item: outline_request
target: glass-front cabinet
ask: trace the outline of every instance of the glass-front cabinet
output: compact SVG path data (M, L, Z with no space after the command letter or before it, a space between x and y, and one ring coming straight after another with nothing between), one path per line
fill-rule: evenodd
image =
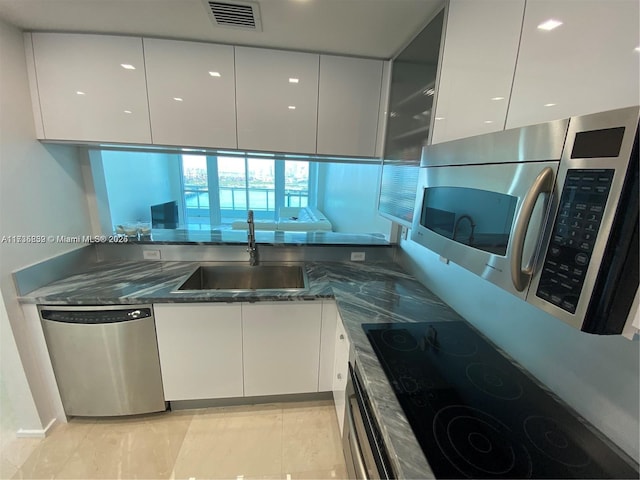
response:
M378 210L382 215L409 227L412 222L422 147L428 144L429 134L433 121L434 101L440 49L445 13L444 7L432 19L428 24L393 61L392 67L384 153L382 161L382 174Z
M433 103L444 17L444 10L441 10L433 19L393 61L385 147L385 160L420 161L421 149L427 144L432 116Z

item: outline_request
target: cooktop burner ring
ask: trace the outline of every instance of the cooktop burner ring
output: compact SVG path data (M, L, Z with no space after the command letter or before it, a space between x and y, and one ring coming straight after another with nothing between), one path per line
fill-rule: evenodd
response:
M572 440L570 435L564 433L565 430L561 424L550 418L536 415L533 415L526 418L523 425L525 433L535 448L541 453L547 457L566 466L573 467L583 467L589 464L591 461L588 455Z
M382 332L381 337L383 342L389 347L398 351L408 352L418 349L418 342L410 335L408 331L401 329L395 330L386 330Z
M499 368L489 363L483 363L475 362L469 364L466 368L466 375L468 380L480 391L493 397L505 400L515 400L519 398L523 395L523 389L519 382L506 372Z
M442 453L453 466L466 477L475 478L483 478L488 475L509 478L528 478L532 471L532 460L525 446L514 441L510 438L511 430L503 423L495 417L478 409L462 405L451 405L443 408L437 412L433 420L433 431L436 442Z

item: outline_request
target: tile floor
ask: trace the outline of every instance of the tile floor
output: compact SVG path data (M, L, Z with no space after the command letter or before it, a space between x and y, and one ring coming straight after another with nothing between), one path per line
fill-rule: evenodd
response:
M46 439L7 439L6 431L2 432L2 461L0 465L0 478L33 479L47 478L66 479L212 479L216 478L241 479L263 478L274 479L323 479L346 478L346 473L333 402L320 401L224 407L179 411L115 419L73 419L67 424L58 425Z

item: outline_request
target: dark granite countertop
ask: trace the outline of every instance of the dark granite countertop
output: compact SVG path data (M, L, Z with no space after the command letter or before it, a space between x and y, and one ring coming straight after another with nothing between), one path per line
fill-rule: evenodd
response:
M435 478L389 383L361 326L362 323L373 323L462 320L460 316L432 293L395 264L374 264L313 262L305 263L310 289L300 292L211 292L170 293L200 264L195 262L139 262L112 262L99 264L84 273L72 276L36 290L20 298L23 303L54 304L132 304L137 303L190 302L287 301L334 298L347 331L361 372L391 460L399 478Z

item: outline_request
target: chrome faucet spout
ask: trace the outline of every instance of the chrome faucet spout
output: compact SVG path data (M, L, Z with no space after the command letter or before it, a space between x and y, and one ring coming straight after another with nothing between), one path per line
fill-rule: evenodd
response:
M247 252L249 253L249 262L250 266L258 265L259 261L257 247L255 239L255 231L254 214L253 210L249 210L248 213L247 223L248 225L248 232L247 236L248 242Z

